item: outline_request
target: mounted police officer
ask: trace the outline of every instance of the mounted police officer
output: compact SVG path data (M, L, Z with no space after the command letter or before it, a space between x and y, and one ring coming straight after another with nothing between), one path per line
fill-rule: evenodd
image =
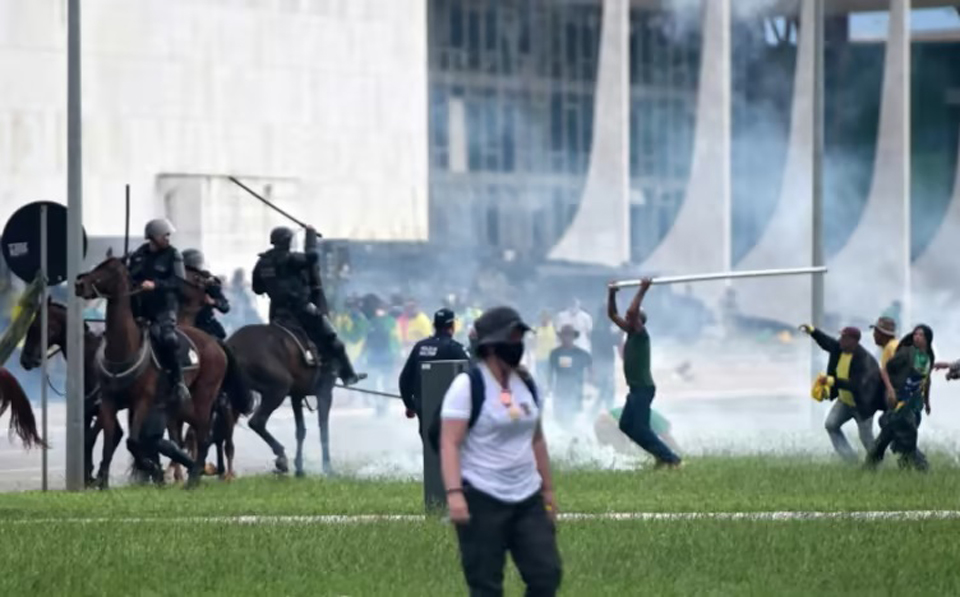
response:
M170 244L170 237L176 230L167 219L154 219L147 223L145 230L146 242L128 257L128 267L131 278L139 294L136 298L137 311L136 315L147 320L151 336L160 361L167 370L171 387L176 393L177 400L182 403L190 400L189 391L183 381L183 372L178 356L179 340L176 328L181 286L187 280L182 255Z
M420 383L420 375L421 363L446 360L469 360L469 356L462 345L454 338L456 316L452 310L444 308L435 313L433 323L435 332L433 336L420 341L415 344L399 377L399 385L401 397L407 410L407 418L417 416L420 420L422 435L422 409Z
M278 227L271 232L270 239L273 248L261 254L253 272L252 283L254 292L259 295L267 294L271 300L269 314L271 322L286 316L291 317L302 325L326 357L339 363L339 376L345 385L355 384L360 379L355 372L344 347L329 319L326 298L322 288L319 272L319 255L316 250L318 234L312 227L306 227L305 252L291 251L290 247L295 233L287 227Z
M222 342L226 339L226 332L222 325L216 318L216 311L226 315L230 310L230 305L223 292L222 285L219 279L204 269L204 255L198 249L188 249L183 252L183 259L186 270L199 274L205 286L206 296L206 303L195 316L194 326Z

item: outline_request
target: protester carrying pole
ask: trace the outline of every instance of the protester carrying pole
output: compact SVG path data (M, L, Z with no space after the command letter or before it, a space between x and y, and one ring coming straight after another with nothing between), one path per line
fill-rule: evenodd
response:
M419 421L419 430L422 438L424 433L420 382L421 364L433 361L456 360L470 360L463 346L453 338L455 330L455 315L451 309L443 308L436 312L433 319L434 335L418 342L414 345L400 374L398 382L401 397L405 405L407 418L417 417Z
M875 398L879 381L879 368L875 358L860 344L861 331L854 327L847 327L842 330L838 340L809 325L800 325L800 330L812 337L819 347L829 354L826 377L830 388L829 398L836 401L825 422L825 427L835 450L840 457L853 463L858 459L842 431L842 426L852 419L856 421L861 442L867 452L874 448L873 417L877 409Z
M444 398L439 439L441 462L450 519L456 526L463 570L471 596L502 595L505 558L509 550L527 588L526 595L550 597L557 594L563 572L556 540L555 522L557 513L548 454L535 387L528 373L519 366L524 349L523 336L529 329L514 309L499 306L484 313L475 323L479 361L474 369L455 378Z
M651 428L651 407L656 391L650 367L651 353L650 336L646 327L647 317L641 306L644 298L652 283L651 278L643 278L640 283L640 287L623 318L617 312L616 295L620 287L615 282L608 285L608 317L628 336L623 351L624 373L629 390L625 406L620 416L619 427L625 434L656 459L657 468L665 467L676 468L681 464L681 459L657 435Z

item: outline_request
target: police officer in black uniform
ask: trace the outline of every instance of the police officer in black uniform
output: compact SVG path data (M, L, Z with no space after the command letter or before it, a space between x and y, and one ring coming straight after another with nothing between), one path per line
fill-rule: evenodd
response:
M198 274L202 277L207 296L206 303L196 315L194 326L222 342L226 339L226 332L222 325L216 318L216 311L225 314L230 311L229 302L223 293L222 285L219 279L208 271L204 270L204 257L201 251L194 249L188 249L183 252L184 265L187 270Z
M345 348L329 319L326 298L322 288L319 272L319 255L317 251L317 232L311 227L306 227L305 252L290 251L290 247L294 234L290 228L278 227L271 232L270 240L273 248L260 255L252 276L253 291L259 295L267 294L270 299L270 321L285 317L291 317L302 325L325 357L339 363L339 376L345 386L358 382L361 378L355 373Z
M455 314L450 309L442 308L434 314L434 326L435 332L433 336L420 341L415 344L399 377L399 385L401 397L407 410L407 418L417 416L420 421L420 427L421 437L423 432L422 405L420 391L420 375L421 363L434 361L449 360L468 360L469 358L463 346L453 338L455 325Z
M189 390L184 383L182 368L178 358L179 339L176 330L177 318L181 289L186 277L183 259L178 250L171 245L170 237L176 230L167 219L154 219L146 224L145 233L146 242L130 255L128 262L129 273L138 293L136 297L137 315L149 321L149 330L160 358L169 375L170 387L174 389L175 395L180 404L190 400Z

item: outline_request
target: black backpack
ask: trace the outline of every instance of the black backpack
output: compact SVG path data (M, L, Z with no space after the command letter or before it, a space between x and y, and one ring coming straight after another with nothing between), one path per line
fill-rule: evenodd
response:
M472 366L467 371L470 381L471 403L471 410L468 422L468 430L474 426L481 412L485 396L485 386L482 371L476 366ZM427 431L427 439L435 452L439 453L442 401L436 411L432 423ZM534 403L539 406L538 396L535 383L529 372L524 369L516 369L517 374L531 393Z

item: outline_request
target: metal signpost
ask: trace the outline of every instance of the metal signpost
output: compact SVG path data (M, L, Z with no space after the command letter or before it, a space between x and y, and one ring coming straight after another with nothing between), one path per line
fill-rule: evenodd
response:
M68 0L67 29L67 156L68 163L67 182L68 211L67 234L67 277L71 284L81 273L83 255L81 250L83 233L81 130L81 20L79 0ZM65 450L66 458L66 490L79 492L84 486L83 390L84 382L83 358L68 359L67 368L67 422ZM67 322L67 354L83 355L83 336L82 301L72 290L69 294Z
M468 369L470 362L466 360L429 361L421 364L421 427L423 436L433 423L444 397L454 378ZM423 480L425 509L429 512L443 511L446 507L446 495L441 472L439 454L434 450L429 441L423 441Z
M48 285L49 282L47 262L48 258L48 208L45 204L40 209L40 267L42 283L40 302L41 332L41 402L42 436L45 442L42 448L42 491L48 491L48 447L49 443L48 426L48 396L47 392L48 364Z

